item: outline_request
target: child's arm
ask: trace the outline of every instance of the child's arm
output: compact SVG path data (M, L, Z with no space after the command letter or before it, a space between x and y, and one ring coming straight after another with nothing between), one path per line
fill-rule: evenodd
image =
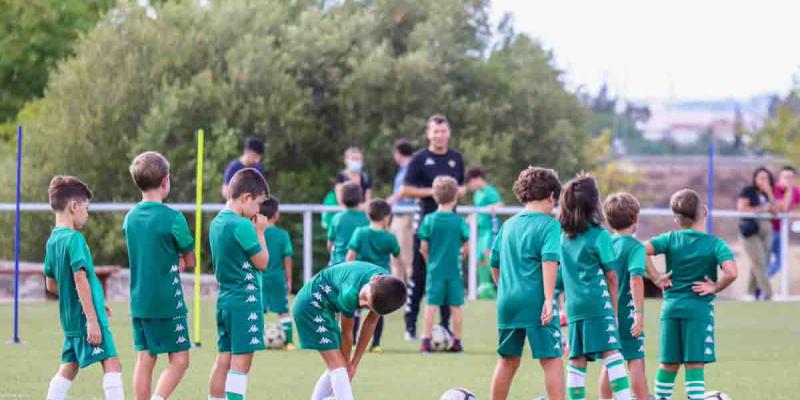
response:
M707 277L706 277L704 282L695 282L692 287L693 291L701 296L705 296L718 293L722 291L732 284L736 280L738 272L737 263L733 260L726 260L720 267L723 272L716 283Z
M639 337L644 328L644 279L640 276L631 276L630 281L631 292L634 304L634 322L630 333L635 337Z
M618 315L618 304L617 300L618 290L618 278L615 270L610 269L605 271L605 276L608 290L610 295L610 299L615 316Z
M354 318L350 318L340 314L341 340L340 349L345 359L349 362L353 344L353 336Z
M348 250L347 254L346 255L346 261L351 262L356 260L357 254L356 252L352 250Z
M558 262L552 261L546 261L542 263L543 284L544 292L544 302L541 317L541 322L543 326L549 325L553 316L553 302L558 271ZM495 269L499 273L499 269L493 268L493 275Z
M498 268L491 268L491 271L492 275L495 285L498 285L499 283L500 276L500 272Z
M671 287L672 285L671 280L672 270L665 274L660 273L655 267L651 256L657 255L655 249L651 242L647 240L644 244L646 250L645 265L647 277L659 288L663 291Z
M420 246L420 253L422 256L426 264L428 263L429 249L429 242L427 241L421 241Z
M54 278L48 277L45 278L45 283L46 291L58 297L59 293L59 292L57 283Z
M256 233L261 250L260 252L252 256L251 260L255 268L262 271L268 266L269 260L269 256L264 233L269 223L268 219L264 216L260 214L256 214L252 219L255 226Z
M462 245L462 249L463 259L468 259L469 253L469 242L464 242Z
M86 270L81 269L73 273L76 288L83 312L87 320L87 340L91 345L96 346L102 343L102 335L96 311L94 305L90 286L88 280Z
M292 257L285 257L284 262L285 276L287 284L287 295L291 293L292 289L292 275L293 261Z
M352 358L349 362L348 372L351 380L354 378L359 363L369 343L372 339L379 317L379 316L376 312L370 311L362 324L358 338L355 351Z

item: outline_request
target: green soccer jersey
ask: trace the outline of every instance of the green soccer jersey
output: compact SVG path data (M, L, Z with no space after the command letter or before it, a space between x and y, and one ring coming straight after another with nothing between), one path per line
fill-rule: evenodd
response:
M615 268L616 258L610 234L603 228L592 224L587 230L570 239L566 234L562 235L562 274L565 292L567 315L570 323L588 318L614 316L613 308L604 273Z
M85 269L90 289L93 303L99 324L103 328L108 328L108 321L105 309L103 289L100 281L96 275L91 253L83 235L78 231L64 227L54 227L46 244L46 251L44 263L44 275L55 280L58 288L60 321L65 337L85 336L86 319L78 295L73 273Z
M618 281L618 304L620 316L626 316L623 314L631 314L636 305L633 302L630 283L631 277L637 276L641 277L645 275L645 269L646 251L644 245L632 236L626 235L613 235L612 241L616 257L615 269L617 273ZM629 312L623 313L623 307L630 307Z
M684 229L663 234L649 240L656 254L665 254L667 272L672 272L671 280L673 285L664 292L664 302L662 308L662 318L677 318L709 320L713 320L713 310L711 305L715 295L701 296L692 291L692 283L704 281L705 277L717 281L717 267L726 261L734 259L734 255L726 243L721 239L696 230Z
M347 317L352 318L359 307L359 294L362 288L367 285L373 276L387 274L386 269L376 265L360 261L352 261L339 264L323 270L313 277L309 284L312 289L313 300L309 303L315 308L341 314Z
M251 221L226 208L221 211L211 222L209 230L211 253L216 278L219 285L217 304L217 309L256 311L262 312L261 273L252 266L250 258L262 250L254 225Z
M483 207L498 203L502 200L500 195L496 188L487 184L484 188L476 191L473 195L473 202L476 207ZM492 220L493 216L489 214L479 214L477 222L478 222L478 228L479 232L492 232Z
M329 265L334 265L345 261L349 243L355 230L359 227L366 226L370 224L368 217L363 211L356 209L349 209L337 213L332 219L328 228L327 237L329 241L333 243Z
M544 293L542 263L548 261L560 262L561 240L561 228L559 222L550 216L542 213L523 211L506 221L499 232L491 253L490 264L493 268L499 268L500 277L498 284L497 307L498 313L497 320L499 329L509 329L535 327L541 327L541 312L544 300Z
M461 257L461 250L463 243L469 239L469 228L464 218L451 211L437 211L426 216L420 226L418 234L419 239L428 243L428 249L427 276L434 279L457 278L462 276Z
M269 256L269 260L267 268L263 272L263 277L276 278L281 279L285 283L285 269L284 262L285 258L290 257L294 255L291 239L289 233L285 230L277 226L271 225L264 231L265 240Z
M171 318L187 314L179 273L179 255L190 252L195 244L184 215L161 203L155 202L140 202L126 215L123 226L128 252L130 275L130 298L131 316L138 318Z
M390 256L398 256L400 252L398 241L394 234L382 229L374 229L369 226L357 228L354 233L349 243L348 248L357 254L356 260L367 262L384 267L386 270L390 270Z

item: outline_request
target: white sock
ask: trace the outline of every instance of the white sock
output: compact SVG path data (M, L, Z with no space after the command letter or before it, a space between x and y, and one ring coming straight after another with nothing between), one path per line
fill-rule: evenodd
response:
M151 398L150 400L166 400L163 397L157 394L154 394Z
M623 356L619 353L615 353L605 358L603 362L608 372L608 379L615 399L620 400L631 400L631 395L627 373L625 368Z
M47 400L64 400L73 382L57 374L51 379L49 386L47 396Z
M104 374L103 379L102 385L105 397L106 400L124 400L124 392L121 372L108 372Z
M226 400L225 398L221 398L210 396L209 395L208 400Z
M352 400L354 399L350 382L349 375L346 368L342 367L328 372L333 390L336 400Z
M328 372L326 370L320 377L318 381L315 386L314 390L311 397L311 400L323 400L333 395L333 390L330 377Z
M247 374L234 371L229 371L226 378L225 387L226 399L240 399L244 400L246 398L247 386Z

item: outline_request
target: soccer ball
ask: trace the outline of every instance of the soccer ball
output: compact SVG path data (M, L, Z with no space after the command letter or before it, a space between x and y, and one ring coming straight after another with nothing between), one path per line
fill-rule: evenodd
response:
M464 388L458 388L453 388L446 391L440 398L440 400L478 400L474 393Z
M732 400L732 397L731 397L725 393L718 391L707 391L704 395L704 399L711 400Z
M264 342L267 348L272 349L282 349L285 347L285 343L286 337L282 327L276 324L268 324L264 331Z
M431 338L431 347L433 351L438 352L442 352L446 351L450 349L453 343L453 338L451 334L445 328L440 325L435 325L433 328Z

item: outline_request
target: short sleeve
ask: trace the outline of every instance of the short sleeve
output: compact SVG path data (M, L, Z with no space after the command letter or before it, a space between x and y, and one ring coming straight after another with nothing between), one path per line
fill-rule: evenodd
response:
M400 255L400 251L401 251L397 238L393 233L389 233L389 238L391 246L391 255L397 257Z
M644 245L638 245L633 248L629 254L626 267L629 272L630 276L644 276L645 274L646 251Z
M236 161L232 161L226 168L224 172L224 183L227 185L238 170Z
M404 177L403 184L406 185L417 187L421 186L421 162L421 153L417 153L412 159L409 163L407 169L406 173Z
M363 230L359 228L357 229L356 229L351 238L348 244L348 249L358 253L362 241L363 231Z
M655 254L663 254L667 252L669 245L670 238L671 232L668 232L661 235L654 237L650 240L650 243L653 247Z
M560 224L557 220L552 219L546 228L541 250L541 262L551 261L560 262L561 260L561 235L562 233Z
M86 242L82 235L76 234L71 238L68 249L70 263L70 267L73 272L86 268L91 258Z
M596 250L604 272L614 268L617 263L617 258L613 246L610 234L604 229L598 234L595 244Z
M501 226L493 243L492 248L490 253L489 262L490 267L495 268L500 268L500 244L503 239L503 227Z
M50 259L47 254L45 254L44 265L44 275L47 277L55 279L55 274L53 270L52 261L51 263Z
M722 264L726 261L730 261L734 260L734 254L726 243L722 239L717 239L715 245L714 250L718 265Z
M461 239L462 243L468 241L470 236L470 228L469 226L463 218L460 218L461 224Z
M431 220L430 215L424 218L419 228L418 237L420 241L428 241L430 238L431 232L430 222Z
M179 252L183 254L190 252L194 246L194 240L189 229L187 221L182 213L177 213L172 226L171 232L176 242Z
M359 290L349 285L342 288L339 295L339 303L342 307L341 311L340 309L341 314L348 318L353 318L355 311L358 307L358 298Z
M239 225L234 232L234 236L237 242L249 258L259 253L262 250L254 225L249 221L243 220Z
M294 255L293 247L291 238L287 232L284 236L283 256L284 258L291 257Z

